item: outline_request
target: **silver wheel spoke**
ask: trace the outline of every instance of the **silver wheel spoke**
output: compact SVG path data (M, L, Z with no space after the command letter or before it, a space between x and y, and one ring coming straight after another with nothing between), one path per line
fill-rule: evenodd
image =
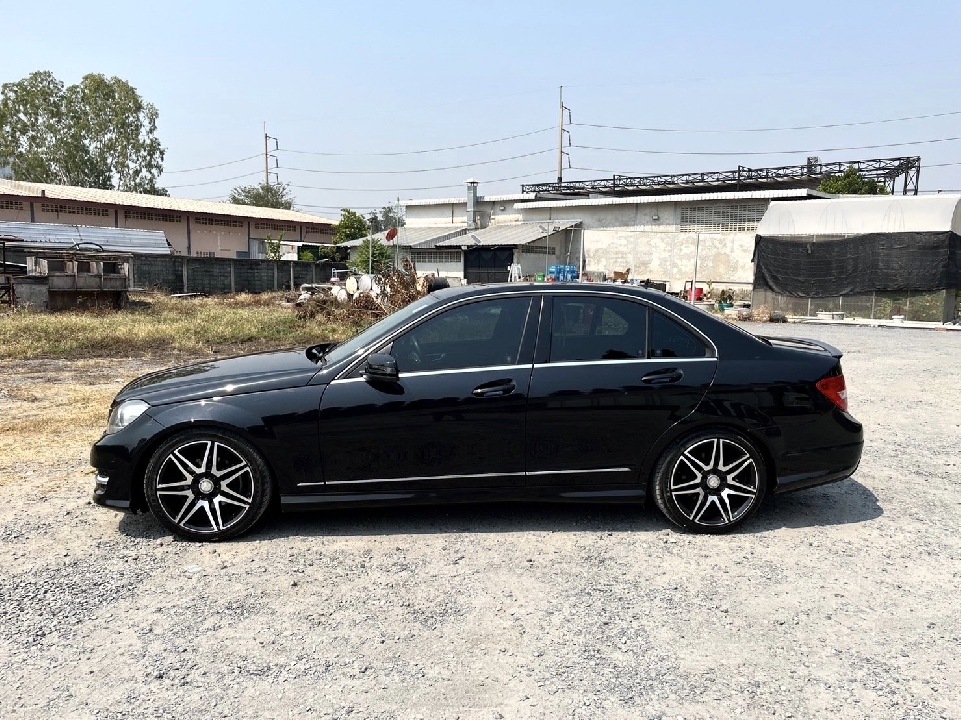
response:
M737 488L742 491L746 493L750 493L752 495L756 494L756 490L751 487L735 481L728 478L728 485L732 487Z
M221 492L231 497L248 505L252 502L253 497L246 497L239 493L234 491L222 484L221 487Z
M701 479L702 473L703 468L701 468L699 462L697 468L692 463L692 459L687 457L686 455L682 455L680 458L697 477L698 481ZM694 460L695 464L698 461Z
M205 500L197 504L202 506L205 511L211 526L212 530L221 530L222 526L218 524L217 520L215 518L210 506L210 502ZM219 510L218 513L219 516Z
M696 487L700 485L701 480L699 476L697 479L685 482L678 484L672 485L672 492L676 492L683 489L687 488Z
M691 517L695 522L699 522L701 518L707 510L712 504L714 498L702 492L702 494L698 501L698 503L692 513Z
M168 458L173 464L182 474L188 482L192 479L195 473L189 471L187 467L183 467L186 465L191 468L193 468L191 464L174 453L172 453Z
M193 475L200 474L203 470L203 466L197 467L180 453L182 449L187 446L181 447L171 453L170 457L174 459L179 465L181 463L187 467ZM205 460L206 458L206 452L205 454Z
M721 498L715 497L714 499L716 504L725 523L726 524L732 522L733 516L728 497L726 494L722 494Z
M214 476L219 478L230 473L234 473L236 471L242 471L247 469L247 463L243 461L231 467L220 470L212 469L212 473Z
M250 502L241 502L222 496L218 496L215 500L216 503L220 503L232 505L239 507L245 510L250 506Z
M179 524L187 521L193 514L196 510L198 504L195 498L191 497L185 502L177 516L174 520ZM188 509L191 511L188 513Z
M736 477L747 468L753 466L753 461L749 456L737 469L727 474L729 479Z
M158 483L157 486L158 492L160 489L173 488L188 487L192 483L190 478L184 480L162 484Z

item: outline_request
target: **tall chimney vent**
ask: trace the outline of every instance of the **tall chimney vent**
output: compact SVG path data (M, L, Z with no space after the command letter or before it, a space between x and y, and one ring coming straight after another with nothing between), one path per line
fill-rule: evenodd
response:
M478 229L477 216L478 212L477 207L477 193L479 181L473 178L466 180L467 188L467 208L466 212L467 226L469 230L473 230Z

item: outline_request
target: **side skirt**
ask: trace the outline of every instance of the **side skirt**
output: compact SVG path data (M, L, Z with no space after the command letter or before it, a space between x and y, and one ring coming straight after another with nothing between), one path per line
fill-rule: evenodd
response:
M317 508L342 506L371 507L394 505L421 505L467 503L512 502L584 502L603 503L621 502L644 503L646 491L636 485L601 489L595 487L568 487L561 491L558 487L500 488L487 488L444 490L420 490L408 492L343 493L331 492L315 494L281 495L281 509L286 512L306 511Z

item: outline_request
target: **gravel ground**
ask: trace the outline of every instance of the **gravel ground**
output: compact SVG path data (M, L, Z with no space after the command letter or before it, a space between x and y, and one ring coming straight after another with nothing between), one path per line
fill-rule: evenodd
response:
M241 540L214 546L175 541L149 516L122 516L90 504L86 446L48 434L37 438L38 459L14 462L0 496L0 717L77 717L590 718L961 718L961 536L957 531L961 514L961 333L858 327L771 325L752 330L819 338L842 348L853 413L866 425L867 446L859 473L848 481L771 500L742 532L724 537L691 536L672 530L655 510L629 507L520 505L361 511L270 518L260 530ZM152 363L112 362L109 382L147 370ZM30 379L19 381L48 396L59 388Z

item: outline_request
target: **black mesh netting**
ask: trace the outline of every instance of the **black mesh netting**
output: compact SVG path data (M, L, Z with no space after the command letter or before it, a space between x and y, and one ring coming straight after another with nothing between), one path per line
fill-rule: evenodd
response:
M813 236L795 236L788 238L757 236L755 251L755 286L788 296L803 297L822 297L888 291L932 291L961 288L961 236L952 232L904 232L900 233L872 233L836 239L818 239Z

